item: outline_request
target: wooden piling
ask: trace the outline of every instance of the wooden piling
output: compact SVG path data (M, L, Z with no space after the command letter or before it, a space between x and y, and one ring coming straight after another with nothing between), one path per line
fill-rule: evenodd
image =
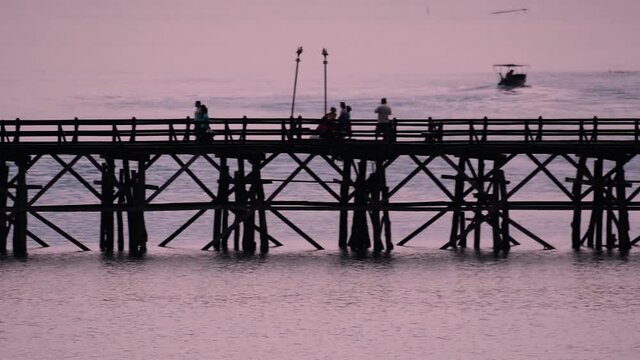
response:
M16 177L16 194L14 203L13 222L13 253L17 256L27 256L27 217L28 195L26 180L26 175L28 160L27 158L20 158L16 163L18 170Z
M367 183L367 189L370 195L370 200L371 208L369 212L372 226L373 242L373 247L374 251L378 252L384 249L382 241L382 231L380 213L381 179L383 168L382 161L376 161L376 166L375 171L371 174Z
M617 159L616 164L615 182L616 190L616 196L618 208L618 232L619 250L625 252L629 250L631 246L629 234L629 225L628 204L626 196L626 185L624 165L624 161Z
M229 172L226 156L222 156L220 159L220 167L217 194L217 202L221 205L228 203ZM223 212L229 211L221 208L216 208L214 211L213 238L213 246L214 250L220 250L222 245L222 233L227 230L223 225ZM227 244L225 239L223 248L226 249Z
M497 179L495 180L499 182L499 206L498 204L499 209L502 213L501 230L502 246L502 250L506 253L510 252L511 243L511 239L509 227L509 208L507 186L507 182L503 170L498 170L496 173Z
M347 206L349 202L349 191L352 183L351 176L351 168L353 163L353 159L344 157L343 160L343 165L342 178L340 188L340 205ZM348 210L344 209L340 209L339 220L339 239L338 244L341 249L347 248L348 232Z
M348 245L352 250L360 252L370 248L371 244L371 241L368 230L367 215L367 211L363 208L369 203L369 196L366 183L367 161L363 159L358 163L358 171L355 183L355 190L354 205L359 206L360 207L353 211L352 229L348 244Z
M124 223L122 207L125 203L126 198L125 191L126 191L124 169L120 169L118 180L118 193L117 202L120 209L116 211L117 237L117 243L118 251L124 251Z
M242 176L240 170L239 170L234 173L235 195L235 203L236 205L244 203L245 194L244 181L244 166L240 166L241 162L239 161L239 169L242 169ZM234 240L234 250L239 252L240 248L240 225L236 224L233 230ZM243 212L238 209L233 211L234 219L237 219L242 216Z
M133 196L135 212L136 226L136 234L139 239L137 242L139 253L145 253L147 249L148 234L146 229L146 225L144 215L144 209L146 198L146 174L143 161L139 161L137 175L132 177L135 178L133 190Z
M461 209L464 202L465 165L467 160L462 156L459 158L458 169L458 173L455 178L454 196L453 203L453 213L451 229L449 243L444 247L446 248L450 247L457 248L457 240L459 235L463 238L465 231L465 224L464 211Z
M243 184L248 182L249 188L245 195L243 205L245 209L244 213L245 219L243 222L243 232L242 249L246 252L255 252L256 248L255 235L256 230L255 225L255 211L253 207L256 196L256 174L251 172L251 176L248 178L243 177ZM253 167L253 161L250 162Z
M576 172L576 177L572 187L573 216L571 224L572 230L572 249L578 250L582 245L581 224L582 202L582 182L585 175L586 164L587 158L584 156L579 156Z
M107 158L105 163L102 164L101 169L101 173L102 177L101 182L101 205L105 208L112 208L114 203L115 173L115 168L113 159ZM100 236L100 248L101 250L110 252L114 250L114 211L102 209L101 213Z
M269 249L268 227L266 217L266 212L264 208L265 197L260 167L260 162L255 159L252 163L252 172L254 173L253 196L254 209L257 208L260 231L260 253L267 253ZM255 214L255 210L251 211ZM254 251L255 249L255 241L254 243Z
M487 195L489 199L488 204L489 209L488 212L489 223L490 223L492 229L493 249L494 252L498 252L502 250L501 234L498 210L498 204L499 186L497 174L497 170L494 169L494 173L493 178L490 184L491 188L491 194Z
M386 249L388 251L392 250L394 247L392 240L391 221L389 212L386 208L383 212L382 224L384 228L384 232ZM382 186L382 196L384 200L382 202L383 205L387 205L389 202L389 189L386 183L386 173L383 173Z
M605 247L610 250L615 247L616 240L616 236L613 230L614 225L614 221L615 215L613 205L615 204L613 192L614 190L614 183L608 177L605 182L605 200L604 204L605 226L605 234L604 238L605 242Z
M602 248L603 219L604 197L603 161L603 159L599 158L594 161L594 181L593 185L594 189L593 200L592 221L595 225L593 235L589 236L588 241L588 247L594 247L594 239L595 241L595 248L599 250Z
M4 255L7 251L7 239L9 231L9 224L8 222L9 218L5 209L7 205L8 193L8 181L9 169L4 160L0 161L0 208L2 209L0 212L0 253Z
M484 188L485 178L484 174L485 168L485 163L484 159L478 159L478 165L476 177L475 181L476 180L478 192L478 203L485 199ZM474 212L474 221L475 225L474 234L474 249L479 250L480 248L481 235L482 211L481 206L477 206ZM462 248L466 247L466 236L459 241Z

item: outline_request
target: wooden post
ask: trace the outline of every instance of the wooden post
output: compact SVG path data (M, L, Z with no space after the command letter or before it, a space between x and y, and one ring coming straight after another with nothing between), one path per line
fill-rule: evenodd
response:
M135 186L133 196L135 204L134 206L138 209L135 214L137 223L137 234L140 239L138 243L138 251L144 254L147 250L148 233L146 227L143 207L144 209L146 198L146 173L143 161L138 161L138 173L134 184Z
M142 254L146 252L147 233L144 218L144 211L141 209L144 207L145 197L145 176L144 167L139 165L138 171L131 170L131 176L128 182L131 194L128 213L129 231L129 249L132 254Z
M117 235L118 251L124 251L124 226L123 211L120 209L116 211L117 231ZM125 180L124 169L120 169L118 181L119 187L118 204L120 208L125 202L125 191L128 191L126 187Z
M503 170L499 170L497 173L499 184L499 209L502 213L501 233L502 241L502 248L505 253L509 253L511 245L511 240L509 228L509 210L508 201L507 182Z
M482 216L481 203L485 201L485 197L484 184L485 180L484 177L485 163L484 159L478 159L477 179L476 180L478 191L478 205L474 212L474 220L475 224L474 235L474 249L480 249ZM461 247L466 247L466 239L461 239Z
M491 192L489 204L489 218L493 235L493 252L499 252L504 250L504 239L502 239L502 230L500 226L501 223L499 211L500 199L500 183L504 183L504 175L502 174L502 170L497 169L495 161L494 166L493 178L491 182Z
M605 231L605 247L610 250L615 247L616 238L613 231L614 213L613 204L614 206L613 196L613 192L614 186L613 181L607 178L605 181L605 195L604 208L606 230Z
M600 250L602 246L603 218L604 187L603 174L603 159L599 158L595 160L594 167L594 203L592 220L595 224L595 245L596 249ZM590 236L588 240L588 246L593 248L594 244L593 241L594 237Z
M343 160L343 171L341 184L340 189L340 203L343 207L348 205L349 201L349 192L351 184L351 168L353 161L351 158L346 158L346 156ZM348 228L348 210L344 209L340 209L339 222L339 240L338 244L341 249L347 248Z
M250 178L246 179L249 183L249 189L245 196L243 204L245 209L245 215L247 211L249 213L243 223L243 237L242 250L248 252L255 252L256 248L255 235L255 211L253 207L256 196L256 177L255 173L252 173ZM246 182L243 176L243 184ZM250 161L253 167L253 160Z
M238 162L238 173L236 185L236 204L243 209L237 213L236 217L246 217L242 222L242 251L252 252L255 251L255 229L254 225L255 219L255 215L251 214L247 216L247 211L253 211L248 209L253 195L253 188L254 188L252 179L247 179L244 164L245 159L239 157ZM249 191L247 191L247 183L249 180ZM238 243L236 250L239 250L240 246ZM237 239L239 242L239 237Z
M13 253L17 256L27 256L27 246L26 242L27 238L27 213L26 209L28 205L28 193L26 181L26 175L28 160L28 158L23 158L16 161L18 172L16 176L16 197L14 203L14 207L15 209L13 215L14 220L13 235Z
M393 250L394 246L392 242L391 223L390 217L388 209L383 210L382 223L383 228L384 226L384 231L386 250L388 251ZM381 177L380 182L381 190L381 195L383 199L382 204L386 205L390 202L388 201L389 193L389 189L387 185L386 178L386 171L384 167L380 167Z
M458 235L464 236L465 224L464 212L461 208L464 201L464 179L466 159L462 155L459 159L458 173L455 179L455 183L453 207L454 208L453 213L452 223L450 237L447 247L457 248L457 241Z
M616 191L616 196L618 204L618 228L619 250L625 252L629 250L631 246L629 235L629 220L626 195L625 173L624 168L624 162L619 159L616 163L616 173L615 177Z
M582 201L582 180L584 176L584 171L586 167L586 162L587 158L584 156L580 156L578 162L576 177L572 189L573 211L573 218L571 223L572 231L572 249L578 250L582 245L581 225Z
M252 162L252 172L255 174L254 179L253 201L255 205L254 208L257 207L260 230L260 253L266 253L269 251L269 246L268 231L266 217L266 212L264 207L265 199L262 177L261 176L260 163L257 159ZM255 251L255 241L253 245ZM255 214L255 210L251 211Z
M375 172L371 174L367 183L367 189L370 194L370 211L369 211L371 220L373 237L373 245L374 251L378 252L384 249L382 242L382 232L379 206L380 206L381 185L380 187L381 180L382 161L376 161L376 167Z
M102 164L101 198L101 203L104 209L113 207L114 202L115 172L113 159L107 158L105 163ZM100 249L106 251L110 252L114 250L114 214L113 210L103 210L101 212L100 239Z
M4 210L7 206L8 192L8 181L9 169L4 160L0 161L0 208L3 208L0 212L0 254L5 254L7 251L7 239L9 228L7 212Z
M134 189L135 185L133 183L138 173L134 170L130 170L130 173L125 172L125 178L127 198L127 213L128 233L129 249L130 253L135 254L138 252L139 246L139 238L137 232L137 225L138 225L136 217L132 208L135 206L134 193Z
M352 229L348 244L351 249L355 251L364 251L372 245L368 231L367 216L367 211L363 208L368 205L369 196L366 184L366 173L367 161L363 159L360 162L358 166L358 171L355 184L355 190L354 205L361 207L353 211Z
M244 183L241 183L244 181L244 177L240 175L240 171L236 171L234 174L235 194L235 204L238 205L244 202ZM237 251L240 249L240 225L238 224L233 231L234 237L234 250ZM233 211L235 219L241 216L242 212L238 209ZM239 164L241 163L239 159Z
M217 199L218 205L228 204L229 170L226 157L222 156L220 159L220 169L218 183ZM214 211L213 240L213 248L216 250L220 250L221 246L222 235L226 228L222 225L223 212L227 211L226 209L216 208ZM226 240L224 243L226 250Z

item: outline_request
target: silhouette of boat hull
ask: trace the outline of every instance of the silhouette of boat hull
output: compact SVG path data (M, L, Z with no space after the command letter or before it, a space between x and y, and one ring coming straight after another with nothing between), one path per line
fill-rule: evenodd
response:
M526 74L513 74L513 75L506 77L502 77L499 83L498 82L498 86L505 87L520 87L525 85L526 81Z

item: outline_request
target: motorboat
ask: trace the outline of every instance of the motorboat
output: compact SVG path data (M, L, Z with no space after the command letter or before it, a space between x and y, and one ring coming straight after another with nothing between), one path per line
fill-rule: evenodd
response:
M493 69L500 75L500 80L497 86L510 88L513 87L521 87L525 85L527 76L525 70L529 65L509 64L496 64Z

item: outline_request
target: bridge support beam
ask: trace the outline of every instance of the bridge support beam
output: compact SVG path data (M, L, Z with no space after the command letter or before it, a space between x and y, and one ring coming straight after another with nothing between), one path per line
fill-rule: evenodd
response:
M228 209L224 208L216 208L214 212L213 237L213 241L212 245L215 250L227 250L227 237L223 238L223 231L228 227ZM218 182L217 201L219 205L228 205L229 177L229 168L227 164L227 158L223 156L220 159L220 169Z
M630 225L629 224L629 218L626 193L626 184L624 166L624 161L620 160L616 160L616 166L615 181L617 205L618 205L618 227L619 249L620 251L625 252L629 250L631 246L629 232Z
M115 166L113 158L107 158L101 167L101 204L105 209L101 210L100 239L100 249L104 251L111 252L114 250L114 210L105 210L114 206L115 185Z
M343 160L342 177L340 189L340 205L345 206L349 205L350 189L352 185L351 174L351 168L353 164L353 159L344 157ZM339 222L339 238L338 242L339 248L343 249L347 248L348 236L348 210L344 209L340 209Z
M127 216L129 231L128 230L129 240L129 250L132 255L140 255L146 253L148 236L144 218L144 211L146 191L146 179L144 161L138 160L138 170L129 170L128 160L123 161L125 170L125 189L128 205Z
M362 252L371 247L371 241L368 229L367 214L367 210L365 209L369 201L369 196L366 181L367 161L363 159L358 163L358 169L354 186L354 203L357 207L353 212L353 216L351 232L349 239L348 245L353 251Z
M7 212L3 209L5 209L7 205L8 195L8 181L9 169L5 161L3 159L0 163L0 208L2 209L0 212L0 254L5 254L7 251L7 239L9 231L9 226Z
M620 251L625 252L630 249L628 202L626 188L632 185L625 178L624 164L630 159L612 158L615 163L612 169L605 173L604 168L604 158L595 158L593 162L593 174L589 173L587 166L587 157L581 156L577 164L577 175L575 179L567 179L574 182L572 194L574 205L574 212L572 224L572 247L577 250L581 248L585 242L587 247L600 251L604 247L609 250L618 247ZM584 209L582 199L591 192L593 197L589 222L585 233L581 234L581 214ZM582 191L582 184L587 186L586 192Z
M373 245L374 252L380 252L386 248L388 252L394 248L391 238L391 223L389 213L385 206L388 202L389 190L386 186L386 174L384 161L377 159L375 169L367 178L367 160L363 159L358 163L358 169L354 186L354 204L356 208L353 212L353 217L351 231L347 245L354 251L359 252L365 251ZM341 190L340 203L344 205L348 204L348 184L351 183L349 171L344 171ZM346 210L341 213L339 246L346 237L346 211ZM372 238L369 233L369 225L367 213L371 223ZM345 170L351 165L345 164ZM383 235L385 239L383 244Z
M16 161L17 169L18 167L16 178L16 192L14 204L13 221L13 253L17 256L27 256L27 217L28 195L26 180L26 175L29 159L27 158L23 158Z

